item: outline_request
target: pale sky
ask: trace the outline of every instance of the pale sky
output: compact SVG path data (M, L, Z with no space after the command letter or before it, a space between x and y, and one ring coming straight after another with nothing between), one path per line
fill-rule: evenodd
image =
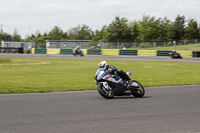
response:
M3 31L12 35L14 33L14 29L16 29L23 39L27 34L35 34L39 30L43 34L44 32L48 32L54 28L54 26L58 26L65 32L71 28L84 24L88 25L93 31L97 29L101 29L104 25L108 25L114 20L116 16L123 17L127 18L129 21L140 20L143 15L148 15L153 16L157 18L161 17L162 18L166 17L173 21L174 21L178 14L182 16L183 14L186 18L186 20L191 19L191 18L197 20L200 24L200 0L0 0L0 23L2 26Z

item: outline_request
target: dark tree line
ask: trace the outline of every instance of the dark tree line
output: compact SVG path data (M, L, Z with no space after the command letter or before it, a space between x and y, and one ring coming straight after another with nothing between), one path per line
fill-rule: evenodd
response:
M21 39L21 36L18 34L16 29L13 35L8 34L4 32L1 33L1 40L10 41L35 41L39 45L45 45L45 40L90 40L94 42L98 42L99 40L104 41L116 42L117 41L164 41L181 40L185 40L200 39L200 26L198 22L194 19L186 20L184 16L178 15L173 22L166 17L162 18L157 18L146 15L139 21L133 21L129 22L126 18L115 17L115 19L107 26L103 26L102 29L93 31L88 25L79 25L76 27L69 29L65 32L56 25L50 32L42 34L37 30L36 33L29 36L27 35L25 39Z

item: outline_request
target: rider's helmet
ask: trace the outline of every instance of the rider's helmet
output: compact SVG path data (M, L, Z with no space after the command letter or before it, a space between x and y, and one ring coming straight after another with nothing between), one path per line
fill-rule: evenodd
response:
M76 45L76 49L79 49L81 47L77 46Z
M106 61L102 61L98 64L99 68L104 68L107 64L107 62Z
M172 50L172 52L176 52L176 50Z

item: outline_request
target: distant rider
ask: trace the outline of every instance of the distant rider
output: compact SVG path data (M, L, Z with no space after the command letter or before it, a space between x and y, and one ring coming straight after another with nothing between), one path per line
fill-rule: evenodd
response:
M74 49L76 52L76 54L78 54L80 47L79 46L75 46L77 47Z
M178 53L176 51L176 50L172 50L172 54Z

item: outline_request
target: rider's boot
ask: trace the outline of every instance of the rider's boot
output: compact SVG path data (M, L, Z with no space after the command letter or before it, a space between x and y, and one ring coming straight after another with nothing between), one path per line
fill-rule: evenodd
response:
M131 85L129 85L130 83L128 82L131 82L126 80L122 80L118 83L125 85L125 86L127 90L125 91L124 92L125 95L131 95L132 93L132 91L127 88Z
M126 80L125 83L127 88L129 88L129 86L130 86L132 82L131 83L131 78L130 80Z

